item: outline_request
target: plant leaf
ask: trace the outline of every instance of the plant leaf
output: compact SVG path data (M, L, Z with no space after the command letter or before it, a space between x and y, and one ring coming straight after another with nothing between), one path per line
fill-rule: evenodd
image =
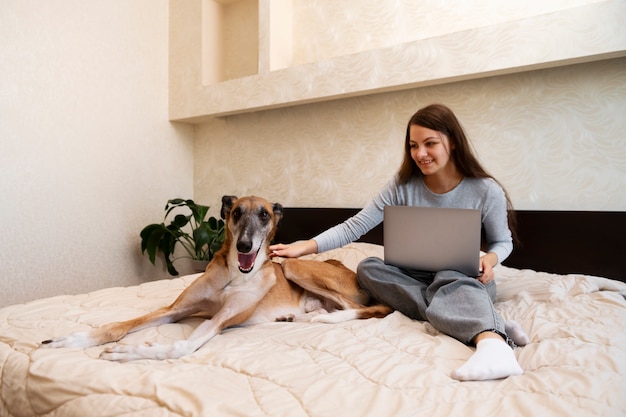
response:
M214 217L210 217L207 222L210 229L216 232L220 231L219 230L219 224L218 220Z
M158 224L150 224L142 229L140 233L142 253L146 250L148 240L154 231L160 228L162 226Z
M168 232L163 234L161 239L159 240L158 245L159 250L163 253L168 271L172 275L179 275L173 265L173 261L170 256L174 253L175 246L178 241L175 235L169 232L169 229Z
M167 218L171 211L178 207L186 205L185 200L178 198L176 199L172 199L168 201L165 207L165 211L166 211L164 218Z
M182 214L177 214L174 218L170 225L175 227L179 229L187 225L189 221L190 217Z
M140 231L142 253L147 252L150 260L154 265L157 253L161 253L164 258L168 272L172 275L178 275L178 272L174 266L172 257L177 243L180 243L189 254L197 259L211 260L215 252L220 249L225 239L226 234L224 222L214 217L210 217L205 221L211 207L197 204L191 199L176 198L167 201L165 208L165 220L175 208L187 207L191 211L190 215L176 214L171 222L166 226L165 222L160 224L150 224ZM183 228L191 225L191 236Z
M193 200L188 200L188 206L192 212L192 214L197 225L203 223L206 216L209 210L209 206L202 205L194 203Z
M143 254L147 250L149 258L152 264L155 264L156 253L162 239L164 235L168 233L167 229L164 224L152 224L147 226L141 231L140 235L142 239L141 245Z
M205 259L209 252L208 246L211 241L214 234L209 228L206 223L201 223L199 227L193 230L193 238L195 245L195 253L197 259Z
M178 271L175 268L172 262L167 262L166 265L168 272L170 275L175 276L179 275Z

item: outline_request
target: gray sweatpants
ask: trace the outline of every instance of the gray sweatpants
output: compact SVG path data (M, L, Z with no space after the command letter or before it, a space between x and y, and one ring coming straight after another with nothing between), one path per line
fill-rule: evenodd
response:
M381 258L372 257L364 259L357 267L357 276L360 286L368 291L372 297L392 307L413 319L427 321L436 329L467 344L471 344L475 336L484 331L494 331L503 336L508 343L512 343L506 334L504 320L495 310L493 305L496 295L496 285L494 280L485 285L475 278L466 276L458 271L442 271L435 273L404 269L386 264Z

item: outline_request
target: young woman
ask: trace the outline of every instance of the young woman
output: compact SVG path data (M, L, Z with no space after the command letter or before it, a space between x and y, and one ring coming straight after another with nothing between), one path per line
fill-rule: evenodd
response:
M480 258L481 275L477 278L466 276L456 271L421 271L409 270L385 264L380 258L367 258L360 263L357 270L358 283L375 298L414 319L428 321L434 328L467 344L476 345L476 351L464 365L452 372L452 377L459 380L479 380L498 379L523 373L512 351L516 343L522 345L528 343L528 337L517 323L504 321L494 308L496 292L493 267L504 260L512 251L513 239L509 224L512 220L507 213L512 205L500 184L484 170L472 152L469 142L458 120L451 110L443 105L433 104L419 110L410 118L406 131L404 159L397 174L368 205L353 217L309 240L286 245L278 244L270 247L275 256L294 257L325 251L343 246L357 239L383 221L383 208L388 205L400 205L480 209L487 242L487 253Z

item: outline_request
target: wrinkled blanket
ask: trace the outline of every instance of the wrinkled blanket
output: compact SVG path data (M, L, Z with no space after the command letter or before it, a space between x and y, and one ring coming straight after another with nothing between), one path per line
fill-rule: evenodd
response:
M126 363L114 363L98 359L102 346L85 349L38 349L38 341L110 322L128 319L169 303L199 275L154 282L126 288L111 288L80 295L59 296L0 309L0 416L289 416L520 416L626 416L626 284L603 278L579 275L558 275L497 267L498 300L496 306L506 319L516 319L529 333L531 343L514 351L525 374L496 381L458 382L449 373L466 361L474 349L432 329L428 324L411 320L397 312L383 319L358 320L339 324L271 323L227 330L191 355L177 360L142 360ZM200 323L199 319L186 319L179 323L163 325L128 335L121 343L142 343L147 340L166 341L185 337ZM381 246L358 243L313 257L340 259L353 269L364 256L382 256Z

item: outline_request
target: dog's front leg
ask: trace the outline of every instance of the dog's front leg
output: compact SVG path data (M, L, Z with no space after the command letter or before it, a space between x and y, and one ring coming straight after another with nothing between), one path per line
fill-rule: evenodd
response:
M57 348L78 347L85 348L111 342L118 341L130 332L140 330L144 328L175 321L190 314L189 310L177 309L173 307L164 307L155 311L131 320L120 322L108 323L98 328L77 332L64 336L46 340L42 342L41 348Z
M170 344L162 344L151 342L146 342L141 345L127 345L120 343L110 347L105 348L99 357L106 360L123 362L141 359L156 359L160 360L167 359L175 359L192 353L209 340L220 332L216 327L212 320L206 320L196 328L189 339L176 341ZM198 332L202 332L205 336L203 339L191 337Z
M201 323L191 334L188 339L176 341L170 344L161 344L149 342L141 345L127 345L120 343L106 349L100 354L100 358L109 360L122 362L140 359L175 359L193 353L225 328L245 322L252 314L264 294L251 294L249 291L230 295L220 310L212 318Z

